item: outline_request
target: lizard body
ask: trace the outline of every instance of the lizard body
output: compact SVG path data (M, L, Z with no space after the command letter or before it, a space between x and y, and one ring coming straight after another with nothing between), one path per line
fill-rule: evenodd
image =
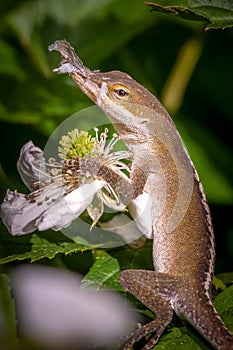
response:
M123 350L129 349L136 342L146 335L151 334L147 343L142 349L149 350L158 342L160 336L166 327L170 323L174 312L179 316L186 319L192 325L218 350L233 350L233 336L226 328L213 306L211 294L211 284L213 276L215 259L214 236L209 209L204 192L196 171L183 144L179 134L171 118L155 96L128 75L118 71L103 73L99 71L90 71L80 60L66 41L56 41L49 49L60 51L63 57L60 67L55 70L60 73L68 73L82 91L98 105L107 115L122 139L133 154L131 177L132 184L136 189L139 183L138 195L145 188L151 198L152 204L151 214L152 218L152 228L149 235L153 240L153 259L155 271L137 270L126 270L121 273L120 284L156 314L157 318L151 322L139 328L131 339L123 346ZM143 172L143 185L137 180L139 172Z

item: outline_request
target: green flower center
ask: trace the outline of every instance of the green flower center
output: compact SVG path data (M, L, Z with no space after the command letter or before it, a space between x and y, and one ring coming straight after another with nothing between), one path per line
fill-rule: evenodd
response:
M80 131L79 133L78 129L75 129L67 133L67 135L62 136L61 140L59 141L58 154L61 159L69 159L74 157L83 158L92 153L97 147L98 143L96 139L90 135L85 131Z

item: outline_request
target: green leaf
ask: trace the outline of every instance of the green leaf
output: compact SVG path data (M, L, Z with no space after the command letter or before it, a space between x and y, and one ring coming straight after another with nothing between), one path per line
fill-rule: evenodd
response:
M233 272L228 272L226 273L222 273L218 274L217 273L215 277L219 280L221 280L224 285L226 285L233 284Z
M31 2L22 6L16 11L11 12L7 19L9 24L15 32L19 39L22 45L31 57L33 62L38 69L46 76L52 75L48 67L47 57L44 49L42 44L41 35L38 35L38 32L35 32L35 28L39 26L43 21L45 17L45 13L39 3L40 2L34 1L36 2Z
M106 252L103 252L97 257L95 262L92 266L89 271L85 276L82 283L86 286L101 287L108 287L120 291L125 290L120 286L119 282L120 272L120 267L118 261Z
M16 346L18 341L17 338L15 311L14 305L10 292L9 281L7 276L3 274L0 274L0 318L1 322L0 337L0 341L1 345L6 344L9 346Z
M231 331L233 331L233 286L231 286L225 290L216 297L214 301L214 304L216 308L227 328Z
M226 288L226 286L224 282L219 278L215 276L214 277L212 283L214 286L216 290L225 290Z
M160 0L156 2L158 3L149 2L145 3L150 6L153 10L186 19L193 20L203 21L207 22L206 29L213 28L224 28L233 26L233 4L232 0L177 0L173 1L167 0Z
M0 258L0 264L7 263L16 260L23 260L30 259L31 262L34 262L44 258L53 259L55 255L59 253L67 255L67 254L79 252L83 252L87 250L91 250L96 247L91 246L87 246L73 242L63 242L57 243L51 242L44 238L39 237L35 234L33 234L30 240L30 245L26 246L28 250L22 253L18 253L4 257Z
M0 50L2 54L1 53L0 60L0 74L8 75L13 76L18 79L20 80L24 78L26 76L25 75L17 60L16 54L16 50L10 45L5 41L1 40L0 41Z
M149 270L153 270L152 253L152 240L147 240L147 242L141 247L137 249L135 249L127 245L123 247L119 250L115 250L111 251L111 255L112 255L117 258L120 264L121 268L121 270L130 269L141 269L141 268Z
M199 350L204 349L198 345L189 335L182 332L182 328L174 328L176 327L172 328L169 334L162 336L159 342L154 349L159 350L178 350L176 349L183 350L191 350L189 349L195 350Z

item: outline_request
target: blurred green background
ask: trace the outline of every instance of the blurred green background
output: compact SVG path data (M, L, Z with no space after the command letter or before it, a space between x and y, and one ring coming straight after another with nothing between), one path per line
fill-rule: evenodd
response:
M56 53L48 53L47 46L56 40L66 38L75 48L86 65L92 69L99 69L104 71L118 69L128 73L159 97L173 117L195 164L204 185L211 208L215 228L217 249L217 272L232 271L233 261L233 226L231 217L233 204L232 129L233 115L232 111L233 91L233 29L204 31L203 22L192 22L171 17L153 12L140 0L38 0L14 1L2 0L0 6L0 116L1 144L0 151L1 173L1 185L0 192L2 201L7 188L25 190L15 167L21 146L30 139L37 145L43 148L52 131L66 118L79 110L92 104L75 86L69 77L57 75L51 71L58 63L61 57Z

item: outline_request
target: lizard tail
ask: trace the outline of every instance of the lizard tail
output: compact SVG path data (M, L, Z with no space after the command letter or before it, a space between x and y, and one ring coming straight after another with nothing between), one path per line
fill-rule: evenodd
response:
M204 301L199 299L199 304L193 307L193 315L186 315L186 318L193 326L195 328L218 350L233 350L233 334L228 330L214 307L212 303L209 299Z

